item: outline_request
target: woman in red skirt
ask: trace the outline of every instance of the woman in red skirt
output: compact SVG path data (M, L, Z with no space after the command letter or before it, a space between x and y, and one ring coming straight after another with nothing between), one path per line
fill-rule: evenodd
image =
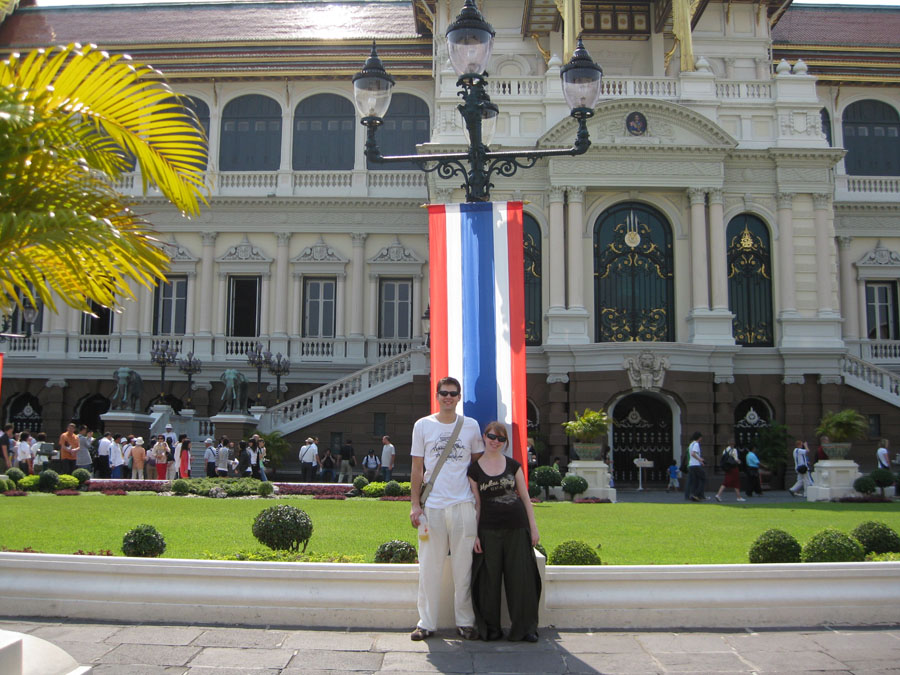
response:
M729 444L723 452L720 464L725 472L725 477L715 497L717 502L722 502L721 497L726 487L735 489L737 501L742 502L747 501L740 495L740 460L737 449L733 446L735 445L732 439Z

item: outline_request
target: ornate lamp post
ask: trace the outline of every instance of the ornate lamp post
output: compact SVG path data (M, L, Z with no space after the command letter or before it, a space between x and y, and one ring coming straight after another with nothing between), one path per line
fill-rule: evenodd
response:
M179 370L188 375L188 385L187 402L188 408L192 408L192 381L193 375L200 373L202 364L200 360L194 357L192 352L189 352L185 358L178 360L178 366Z
M437 171L442 178L463 177L467 202L490 201L491 175L513 176L519 168L531 168L541 158L556 156L576 156L586 152L591 143L585 120L591 117L600 93L602 70L590 57L580 37L572 58L561 70L563 94L579 127L572 148L525 151L489 151L489 146L493 138L498 110L486 92L487 74L485 70L491 55L495 32L476 7L473 0L466 0L464 8L446 32L450 61L459 77L457 82L463 102L458 107L463 119L469 144L467 152L441 153L401 156L382 156L374 137L389 107L394 79L386 71L377 54L374 42L371 53L362 70L353 77L355 105L367 132L364 156L373 163L413 162L426 172Z
M157 343L156 348L150 351L151 362L161 368L161 383L160 387L162 400L164 404L166 399L165 388L165 373L166 367L176 363L177 354L177 350L170 346L169 340L165 340Z
M270 373L276 377L276 405L280 403L281 385L281 378L290 373L290 361L279 352L268 362L268 369Z
M22 318L25 324L25 335L11 332L14 327L16 306L15 301L9 300L2 306L2 316L0 316L0 342L4 342L8 338L31 337L32 333L32 325L37 320L38 311L26 296L22 303Z
M257 378L256 405L259 406L261 401L261 370L268 365L271 360L272 354L267 350L264 351L260 342L257 342L255 346L248 349L246 354L249 365L257 369Z

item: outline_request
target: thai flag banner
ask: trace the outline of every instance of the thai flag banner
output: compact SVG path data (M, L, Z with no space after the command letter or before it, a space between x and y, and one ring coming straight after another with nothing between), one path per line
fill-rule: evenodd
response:
M522 202L479 202L429 206L430 266L430 335L432 392L439 378L452 375L462 383L462 413L477 420L482 428L491 421L498 420L507 425L513 457L527 469L526 353L525 346L523 219ZM432 412L437 410L436 400L432 399Z

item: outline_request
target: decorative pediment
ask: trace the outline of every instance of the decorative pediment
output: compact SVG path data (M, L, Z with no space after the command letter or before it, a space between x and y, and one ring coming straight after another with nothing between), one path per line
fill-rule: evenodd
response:
M169 258L170 262L181 262L196 263L199 259L191 253L189 249L180 244L173 235L169 242L160 242L160 246Z
M245 233L243 241L238 244L229 248L226 253L216 259L219 262L246 262L257 263L262 262L267 263L271 263L273 259L267 256L257 247L251 244Z
M865 253L856 263L859 279L897 279L900 275L900 254L883 246L880 239L873 249Z
M630 356L624 360L623 366L628 375L631 386L635 390L659 391L663 384L666 372L670 366L668 358L646 350L635 356Z
M369 265L374 265L373 272L380 275L399 274L405 275L414 274L421 274L421 270L425 260L414 251L401 243L398 237L393 243L379 250L377 254L368 260Z
M648 99L619 99L600 103L595 109L594 114L587 124L593 146L670 146L682 148L692 148L729 149L737 146L737 141L713 121L686 107L665 101ZM570 116L557 124L540 139L538 145L544 147L569 147L574 138L577 124Z
M312 245L305 248L295 257L290 261L294 274L310 274L343 276L349 260L343 256L323 240L320 235L319 241Z

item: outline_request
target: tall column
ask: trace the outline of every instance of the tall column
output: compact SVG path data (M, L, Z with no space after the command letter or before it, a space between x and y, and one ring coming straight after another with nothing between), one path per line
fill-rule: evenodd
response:
M422 336L422 322L421 318L424 313L422 293L422 282L423 276L421 273L413 276L413 292L411 309L412 311L412 337L419 340Z
M710 279L713 310L728 310L727 251L726 233L723 212L723 193L721 189L716 188L709 190L709 245Z
M260 301L259 336L266 336L270 335L269 309L270 303L271 274L266 272L261 275Z
M813 194L814 212L816 259L817 305L819 314L833 314L832 304L833 290L831 256L833 248L832 239L829 235L827 217L830 205L830 195L825 193Z
M218 279L217 308L216 335L224 335L226 331L226 322L227 308L226 304L227 298L227 274L223 272L218 272Z
M564 204L565 192L564 188L553 185L550 189L549 202L549 289L549 309L554 310L565 309L565 237Z
M568 309L584 310L584 296L583 287L584 283L583 264L584 245L583 238L584 223L583 206L585 189L581 187L567 187L568 207L567 243L568 253L567 259L568 282Z
M793 193L780 192L776 194L777 208L777 217L779 228L779 275L781 279L780 288L781 309L780 314L796 314L794 258L794 239L792 213L792 207Z
M302 295L302 273L296 272L292 274L292 290L291 299L289 307L291 332L292 336L301 336L301 310L303 302Z
M366 272L364 259L365 245L367 234L363 233L354 233L350 235L352 240L352 259L351 314L350 337L360 337L364 335L363 330L365 313L364 309ZM370 306L371 314L377 314L375 306Z
M860 338L859 314L856 304L857 285L853 269L853 262L850 255L850 250L853 238L846 236L837 237L839 250L840 278L840 298L841 312L843 320L843 333L845 339L855 340Z
M346 272L337 273L336 283L335 304L335 337L342 338L346 336L344 319L346 307Z
M694 310L709 310L709 289L706 226L705 190L692 188L688 190L691 208L691 262L692 284L692 306Z
M210 336L212 332L212 325L211 321L213 301L213 291L215 260L215 251L214 247L218 232L201 232L202 241L200 287L199 297L201 301L199 305L198 334L202 336Z
M272 333L274 337L284 338L287 334L287 329L289 293L289 269L289 245L292 236L290 232L278 232L276 236L277 245L276 252L275 288L274 305L273 328Z
M866 307L867 306L866 299L865 282L856 278L854 281L856 290L857 300L857 312L860 339L869 339L869 333Z

